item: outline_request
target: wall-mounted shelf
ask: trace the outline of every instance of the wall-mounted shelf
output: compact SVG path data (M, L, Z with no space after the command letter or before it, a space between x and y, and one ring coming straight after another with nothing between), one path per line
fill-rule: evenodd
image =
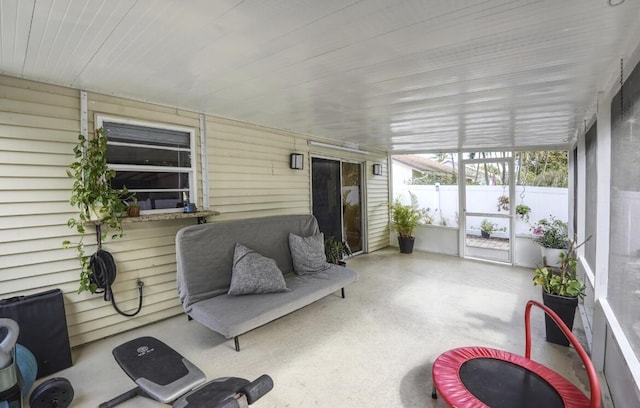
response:
M180 219L197 218L199 223L205 223L207 217L220 215L220 211L210 210L206 210L204 211L199 211L192 213L177 212L143 215L135 217L122 217L121 220L122 224L128 223L149 222L153 221L170 220ZM87 222L87 224L100 225L100 221L92 220Z
M156 214L142 215L135 217L123 217L121 220L122 223L130 223L145 222L167 220L181 219L192 218L197 218L199 224L206 222L206 218L210 216L216 216L220 214L220 211L210 210L205 211L199 211L191 213L177 212Z
M178 212L144 215L133 217L124 217L120 219L123 224L128 223L149 222L154 221L169 220L182 219L197 218L198 225L206 223L207 217L219 215L220 211L210 210L205 211L199 211L191 213ZM102 244L102 234L100 221L90 221L87 223L95 225L96 229L96 236L98 248L101 248Z

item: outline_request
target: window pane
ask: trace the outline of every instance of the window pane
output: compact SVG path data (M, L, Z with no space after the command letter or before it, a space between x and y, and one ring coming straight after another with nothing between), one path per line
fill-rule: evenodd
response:
M120 146L108 145L107 152L107 159L110 164L125 164L172 167L191 167L190 153L185 151L180 151L128 146Z
M106 135L109 141L113 141L154 145L161 146L173 147L190 148L190 132L179 131L127 124L110 122L104 121L103 126Z
M184 201L182 197L182 192L178 191L167 191L165 192L136 192L136 197L141 210L166 209L182 208L184 205Z
M188 173L155 172L118 171L115 178L112 181L112 188L121 188L124 184L129 190L158 189L164 189L179 190L184 189L188 190L189 185L188 180L189 180Z

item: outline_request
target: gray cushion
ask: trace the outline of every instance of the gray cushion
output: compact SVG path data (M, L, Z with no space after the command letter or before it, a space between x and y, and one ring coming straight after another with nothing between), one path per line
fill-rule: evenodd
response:
M194 304L189 314L196 321L228 338L232 338L292 312L335 292L356 281L358 276L356 272L347 267L329 264L330 268L324 271L310 274L300 275L293 274L285 275L287 286L291 291L283 293L259 294L247 296L239 296L221 295L212 297Z
M305 237L302 237L289 232L289 244L294 270L299 275L323 271L331 267L326 261L326 256L324 250L324 234L320 233Z
M236 243L234 255L231 282L228 294L233 295L239 295L280 292L284 292L289 290L287 287L282 273L273 259L265 257L253 250L239 243Z

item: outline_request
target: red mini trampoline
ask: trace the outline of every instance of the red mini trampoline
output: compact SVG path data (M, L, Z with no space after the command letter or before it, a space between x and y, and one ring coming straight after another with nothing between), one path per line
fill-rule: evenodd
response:
M449 350L440 355L433 364L432 373L434 385L433 398L437 397L436 390L448 405L458 408L478 408L482 407L503 408L519 407L524 408L555 407L578 408L600 408L600 391L597 373L588 355L572 333L553 311L538 302L531 300L526 304L525 315L526 349L525 356L491 348L481 347L466 347ZM531 345L530 320L530 310L533 305L540 307L554 320L578 353L586 369L591 389L591 398L586 397L577 387L554 371L530 359Z

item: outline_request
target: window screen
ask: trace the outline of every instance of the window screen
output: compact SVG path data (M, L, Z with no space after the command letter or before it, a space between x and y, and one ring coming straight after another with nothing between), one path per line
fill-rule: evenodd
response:
M640 73L637 66L613 100L611 107L611 194L610 227L610 251L608 281L608 300L637 357L640 356L640 324L638 320L638 311L640 309L640 238L640 176Z
M585 136L586 166L585 195L586 193L585 212L586 217L585 224L585 238L592 237L585 245L585 257L593 273L597 273L596 268L596 242L597 198L597 132L595 123L588 131Z
M192 140L193 130L169 128L154 124L145 125L112 118L101 118L100 122L108 139L107 160L110 166L116 170L116 175L112 182L113 188L121 188L125 186L134 194L142 211L182 209L185 201L191 201L194 176L192 158Z

